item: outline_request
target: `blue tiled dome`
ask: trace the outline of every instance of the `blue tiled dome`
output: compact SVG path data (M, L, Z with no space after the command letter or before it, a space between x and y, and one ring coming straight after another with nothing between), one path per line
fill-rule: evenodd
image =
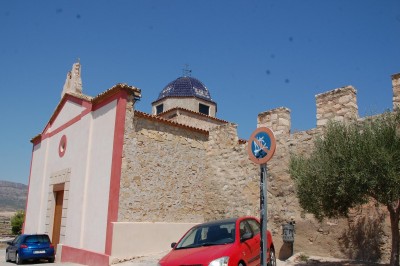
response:
M213 102L210 94L207 88L202 82L195 78L187 76L183 76L185 77L180 77L175 80L171 82L163 89L159 95L158 99L156 101L160 100L166 97L197 97L209 101Z

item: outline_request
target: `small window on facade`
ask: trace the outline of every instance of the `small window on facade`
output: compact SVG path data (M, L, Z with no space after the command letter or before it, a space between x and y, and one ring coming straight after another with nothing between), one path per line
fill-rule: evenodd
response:
M159 114L163 112L163 104L159 104L161 105L156 106L156 114Z
M199 112L206 115L209 115L209 106L199 103Z

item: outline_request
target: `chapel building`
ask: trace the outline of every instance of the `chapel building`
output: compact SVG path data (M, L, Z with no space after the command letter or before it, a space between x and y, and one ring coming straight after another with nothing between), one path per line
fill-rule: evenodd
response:
M68 74L61 96L61 100L41 133L32 139L33 147L24 233L48 233L57 248L57 260L92 265L108 265L114 262L165 250L194 224L214 219L242 215L256 215L258 211L257 192L257 167L249 162L245 149L246 141L238 139L236 125L216 117L218 104L211 98L210 91L202 82L192 76L182 76L171 82L160 92L159 96L152 104L152 115L135 110L135 104L142 96L140 89L124 84L118 84L94 97L83 94L80 63L76 63Z

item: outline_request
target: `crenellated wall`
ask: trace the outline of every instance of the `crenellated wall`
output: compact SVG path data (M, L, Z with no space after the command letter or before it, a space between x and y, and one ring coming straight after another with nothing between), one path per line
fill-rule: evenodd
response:
M315 96L316 100L317 114L317 127L326 125L329 120L333 120L343 122L352 122L358 120L358 108L356 95L357 93L355 89L351 86L347 86L341 88L335 89Z
M257 120L257 127L266 127L272 129L276 138L277 144L275 155L268 163L270 183L270 193L275 202L279 202L278 209L270 210L273 216L275 221L283 221L297 214L300 209L297 202L294 192L293 183L288 172L289 157L291 153L302 154L308 154L313 147L315 137L321 134L324 127L331 120L345 122L353 122L363 120L358 116L357 93L355 88L351 86L347 86L336 89L319 94L315 96L316 100L317 114L316 127L308 130L291 133L290 126L291 124L290 109L283 107L278 108L259 113ZM393 93L393 108L396 109L400 107L400 74L392 75Z
M265 127L269 128L273 130L275 135L289 136L290 134L291 122L290 113L291 113L290 109L284 107L280 107L275 109L263 112L258 115L257 122L258 127Z
M392 75L392 79L393 95L393 110L397 110L400 106L400 73L399 73Z
M358 112L357 97L357 90L352 86L346 86L339 88L315 95L317 112L316 115L316 128L308 130L314 131L326 125L330 120L344 122L354 122L360 120ZM280 107L275 109L270 110L259 113L257 120L258 127L264 126L272 129L276 136L282 136L287 137L291 135L291 110L285 107ZM400 73L392 74L393 106L393 110L400 108Z

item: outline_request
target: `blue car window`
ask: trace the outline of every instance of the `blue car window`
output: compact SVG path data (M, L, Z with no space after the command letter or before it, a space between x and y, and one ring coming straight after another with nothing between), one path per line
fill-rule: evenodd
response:
M13 240L12 244L15 245L16 243L20 243L20 239L23 238L21 236L18 236Z
M50 241L49 237L46 235L41 235L40 240L41 243L49 243Z
M39 236L28 236L25 241L27 243L38 243L39 241Z

